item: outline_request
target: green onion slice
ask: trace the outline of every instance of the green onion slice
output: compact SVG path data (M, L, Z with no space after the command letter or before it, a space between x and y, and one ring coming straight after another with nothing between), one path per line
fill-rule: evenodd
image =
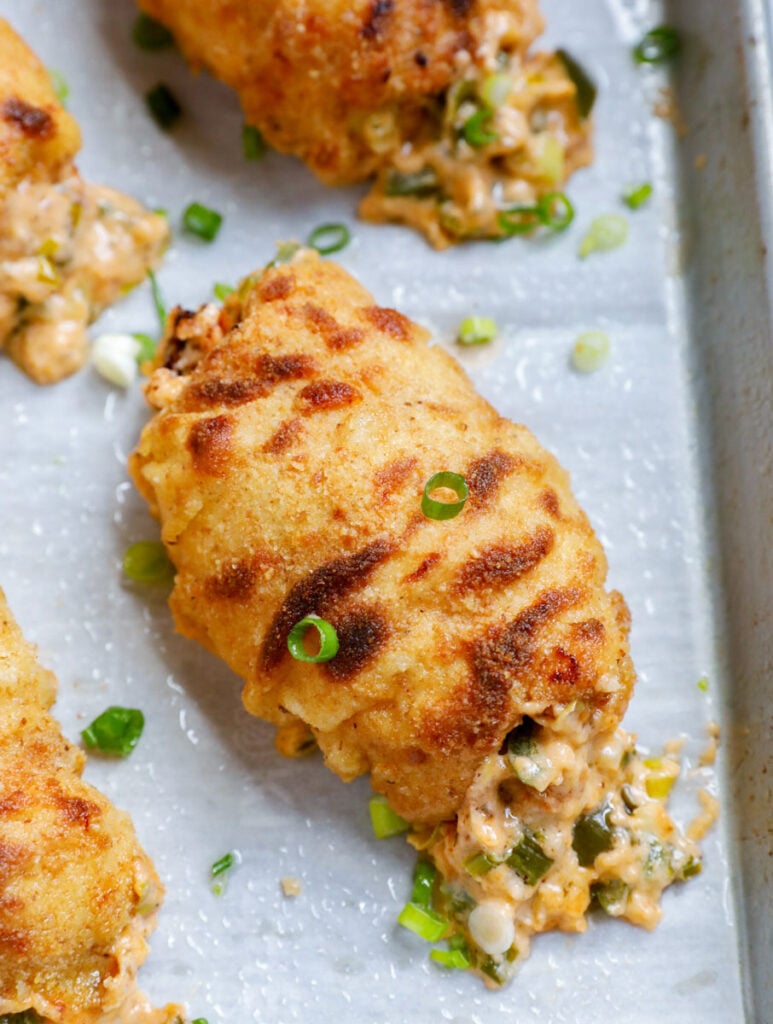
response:
M116 706L111 706L102 713L86 728L80 733L88 749L96 749L103 753L125 757L135 748L142 734L145 722L143 714L140 710Z
M428 908L432 907L434 886L437 875L437 870L429 860L419 859L414 870L413 885L411 903L421 907Z
M707 677L703 676L698 680L697 685L698 689L703 693L707 693L709 688L709 682Z
M536 885L553 864L553 859L545 854L531 829L524 829L524 834L521 840L513 849L505 862L530 886Z
M195 235L205 241L210 242L216 238L222 224L223 218L220 213L197 202L193 202L187 206L183 214L183 225L186 231Z
M597 87L594 81L581 64L564 49L558 49L556 54L563 64L567 74L575 86L577 107L581 118L586 119L592 111L597 95Z
M574 218L574 207L566 195L560 192L552 192L541 196L537 203L538 214L543 225L553 231L563 231L571 224Z
M410 824L392 810L385 796L374 796L369 802L369 809L371 822L374 834L379 839L385 839L405 832L410 828Z
M208 1020L205 1018L197 1018L192 1020L191 1024L209 1024Z
M492 116L490 109L482 109L477 111L466 120L462 128L462 133L466 142L473 148L481 148L497 141L500 136L489 128Z
M429 166L414 172L401 172L390 168L387 174L384 187L385 195L394 197L409 196L423 197L435 194L438 189L438 179L435 170Z
M432 476L425 486L422 501L422 511L425 517L436 520L446 520L454 518L460 514L469 496L468 486L463 476L454 472L442 471ZM450 502L441 501L431 497L432 493L439 488L446 488L455 492L458 500Z
M302 619L293 627L288 636L287 643L288 648L293 658L299 661L311 663L327 662L335 656L339 648L338 636L335 629L330 623L316 615L312 614ZM307 632L311 628L315 629L319 637L319 651L315 654L308 654L304 643Z
M530 233L537 229L542 222L537 205L527 205L519 204L507 208L498 212L498 226L506 237Z
M434 949L429 954L431 960L447 968L465 970L469 968L470 964L470 959L466 952L460 948L455 948L446 950Z
M242 144L244 157L248 160L256 160L260 159L265 155L267 148L265 141L259 129L252 125L244 124L242 128Z
M136 358L138 364L142 364L147 361L151 360L155 357L157 348L157 342L150 336L144 333L135 332L132 336L140 345Z
M48 75L55 93L60 103L64 106L69 96L70 92L69 84L62 73L56 69L52 68L47 68Z
M409 902L405 906L398 917L398 923L428 942L435 942L442 938L448 928L449 923L446 918L429 908L417 905Z
M647 182L631 186L623 193L622 198L623 202L632 210L636 210L645 205L652 195L653 191L653 187L650 183Z
M574 825L572 846L576 854L581 867L591 867L600 853L613 849L614 841L614 835L610 818L610 809L608 805L603 805L594 811L578 818Z
M605 252L613 250L625 244L628 236L628 223L625 217L619 214L606 214L597 217L592 221L588 230L581 241L577 254L583 259L595 252Z
M459 344L467 346L489 343L497 336L497 326L494 319L486 317L471 316L464 319L459 326L458 339Z
M135 20L132 31L132 40L139 48L148 51L158 51L172 46L174 41L172 34L162 23L144 13L140 13Z
M681 48L681 35L673 28L666 25L661 25L647 32L633 50L633 56L636 63L643 64L662 64L677 55Z
M701 861L691 856L690 856L687 862L681 872L681 879L683 880L701 873L702 869L702 865Z
M213 288L213 292L215 296L220 302L224 302L230 295L234 293L235 288L225 283L216 283Z
M141 541L131 545L126 551L123 561L123 571L126 577L135 582L149 584L166 584L172 581L175 573L175 569L167 554L163 543L156 541Z
M222 874L231 868L235 861L234 855L232 852L228 852L212 864L210 871L211 877L214 878Z
M505 103L513 87L513 78L505 72L498 72L489 75L484 79L479 90L480 97L489 109L496 110Z
M573 368L580 373L590 373L599 370L608 360L611 349L611 343L608 335L600 331L588 331L578 336L573 346L571 359Z
M340 223L321 224L310 233L306 245L314 249L322 256L329 255L343 250L351 240L351 234L347 226Z
M605 913L611 916L619 916L623 914L628 900L629 886L623 881L617 878L595 883L591 887L591 893Z
M469 858L464 864L465 870L474 877L480 877L486 874L498 866L500 862L487 853L481 851Z
M152 270L148 270L147 274L151 288L153 301L162 331L165 329L167 313L166 308L156 276Z
M182 108L174 95L166 85L160 83L145 94L146 104L151 115L159 127L164 131L170 131L178 121L182 113Z

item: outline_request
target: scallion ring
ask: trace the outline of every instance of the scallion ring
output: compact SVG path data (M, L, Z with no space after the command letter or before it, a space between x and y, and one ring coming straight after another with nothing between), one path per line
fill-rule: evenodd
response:
M155 273L148 269L147 276L150 283L153 301L160 325L162 331L165 331L167 311Z
M653 192L653 186L648 181L637 185L633 185L626 189L622 196L622 200L630 209L634 210L638 209L648 202Z
M681 37L675 29L664 24L648 31L633 50L633 56L636 63L645 64L661 64L675 56L681 50Z
M351 233L346 225L339 223L321 224L311 232L307 240L307 246L316 250L320 255L325 256L341 251L351 242Z
M246 160L256 160L260 159L265 155L267 148L265 141L259 129L252 125L244 124L242 128L242 140L243 154Z
M287 643L288 648L293 658L299 661L310 663L320 663L329 661L335 656L339 648L338 636L334 627L328 622L317 615L311 614L302 619L293 627L288 636ZM317 631L319 638L319 651L315 654L309 654L306 649L304 641L309 628L313 628Z
M554 231L563 231L571 224L574 218L574 208L567 196L561 192L551 192L540 197L536 206L539 217L543 225Z
M538 228L543 223L537 205L515 205L503 210L498 213L498 225L504 236L509 237L516 235L529 234Z
M143 714L140 710L117 706L113 706L106 709L86 728L80 733L87 748L97 750L103 753L124 757L128 755L137 744L143 731L145 722Z
M183 214L183 225L186 231L195 235L205 241L210 242L216 238L222 224L223 218L220 213L197 202L193 202L187 206Z
M446 471L442 471L433 475L425 485L422 501L422 512L428 518L436 520L446 520L454 518L460 514L469 496L469 489L464 477L457 473ZM456 501L449 502L437 500L431 496L433 492L442 488L453 490L457 497Z
M466 120L462 128L462 133L466 142L473 148L480 148L498 141L499 135L489 128L492 117L490 109L480 109Z
M439 185L437 173L430 165L417 171L411 172L402 172L391 168L387 173L384 185L384 195L397 197L406 196L426 197L437 193Z
M159 541L141 541L133 544L126 551L123 562L123 571L126 577L135 582L147 584L168 584L174 579L175 569L167 554L163 543Z

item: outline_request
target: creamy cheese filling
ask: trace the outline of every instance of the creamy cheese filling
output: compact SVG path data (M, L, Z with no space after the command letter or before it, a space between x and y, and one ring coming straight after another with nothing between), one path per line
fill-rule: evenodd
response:
M700 853L695 841L681 833L666 810L666 800L680 767L674 756L646 758L636 752L633 737L622 729L597 734L581 711L573 710L556 719L527 720L509 736L501 752L484 760L455 822L443 824L430 833L414 833L409 841L438 868L432 891L432 910L450 922L451 950L460 951L465 961L493 987L507 982L528 952L532 934L555 929L580 932L587 929L586 913L594 904L609 915L652 929L661 917L660 896L667 886L701 871Z
M74 173L56 184L25 181L0 200L0 344L37 383L52 383L80 368L87 354L87 326L107 306L144 279L148 269L156 265L169 239L166 218L148 211L130 197L101 186L90 185Z

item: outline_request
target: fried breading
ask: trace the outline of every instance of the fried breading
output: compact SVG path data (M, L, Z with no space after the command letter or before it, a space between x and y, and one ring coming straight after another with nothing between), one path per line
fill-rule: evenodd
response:
M5 21L0 18L0 348L5 348L17 364L38 383L53 383L80 368L88 353L86 327L103 309L145 278L148 269L157 265L170 236L166 218L145 210L137 201L114 190L84 183L72 162L81 144L77 124L58 100L45 67Z
M154 927L163 889L152 864L138 843L129 817L81 778L86 757L66 740L49 711L55 699L56 682L52 674L39 665L33 647L25 641L0 591L0 886L0 1015L32 1010L55 1024L90 1024L122 1008L148 1024L162 1024L177 1011L173 1006L158 1012L147 1011L135 985L136 972L147 953L146 937Z
M163 539L177 570L171 603L178 629L223 657L244 680L246 709L297 734L300 721L312 730L329 766L347 781L369 771L374 788L386 794L395 810L412 822L432 823L454 816L482 760L500 749L506 735L527 715L545 722L573 707L580 720L599 730L613 729L625 710L634 678L628 651L628 614L621 595L605 591L606 560L601 546L570 491L568 475L525 427L507 421L476 393L462 369L443 349L429 345L427 333L395 310L383 308L341 268L303 250L289 262L253 276L223 308L208 304L195 315L176 309L146 393L158 412L145 429L129 465L135 481L161 522ZM287 651L289 629L310 613L332 622L340 640L339 654L323 665L298 662ZM467 505L455 519L436 521L422 515L422 489L438 470L462 473L470 490Z
M367 220L399 220L419 228L437 248L467 237L500 236L499 207L532 202L539 195L554 191L576 167L590 161L588 111L578 109L576 85L557 56L529 52L544 24L535 0L272 0L139 0L140 7L167 25L193 66L206 68L237 91L248 123L257 126L273 147L302 158L326 184L345 184L377 176L374 189L359 211Z

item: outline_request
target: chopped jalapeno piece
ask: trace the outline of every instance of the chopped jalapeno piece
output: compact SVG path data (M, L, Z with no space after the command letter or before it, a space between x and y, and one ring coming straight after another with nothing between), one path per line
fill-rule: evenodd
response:
M545 854L532 831L525 828L523 838L514 848L507 859L507 864L530 886L536 885L553 864L553 859Z
M604 805L595 811L581 816L574 824L572 845L581 867L592 867L598 855L611 849L614 844L614 836L610 819L610 809L608 805Z

